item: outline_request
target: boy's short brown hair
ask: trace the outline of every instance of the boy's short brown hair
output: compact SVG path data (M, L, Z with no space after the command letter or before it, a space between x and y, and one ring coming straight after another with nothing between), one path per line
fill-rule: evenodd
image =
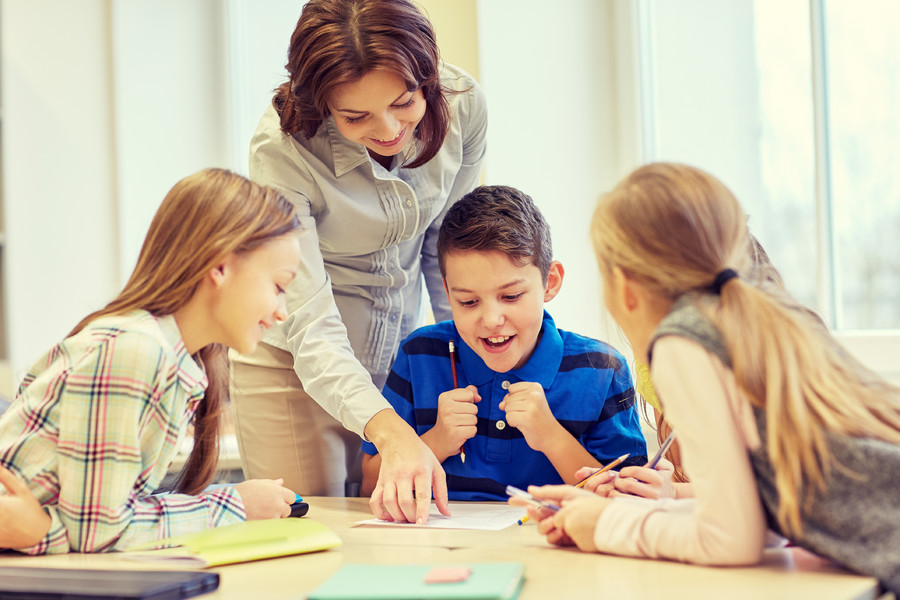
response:
M533 201L527 194L508 186L479 186L451 206L440 227L437 245L438 260L442 275L446 276L445 259L447 254L456 251L498 251L507 255L516 265L521 266L531 263L540 269L543 281L547 281L552 260L552 246L549 226Z

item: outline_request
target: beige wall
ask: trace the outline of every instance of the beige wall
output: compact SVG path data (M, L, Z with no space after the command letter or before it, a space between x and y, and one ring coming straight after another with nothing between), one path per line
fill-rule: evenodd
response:
M479 74L477 12L477 0L419 0L419 4L424 10L434 26L442 57L446 61L461 67L479 80Z

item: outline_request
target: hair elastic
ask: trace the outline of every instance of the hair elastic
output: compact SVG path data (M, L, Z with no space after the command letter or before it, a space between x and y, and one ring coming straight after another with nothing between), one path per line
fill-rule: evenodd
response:
M734 278L739 277L738 273L734 270L730 268L726 268L717 274L710 288L711 292L720 296L721 290L725 283Z

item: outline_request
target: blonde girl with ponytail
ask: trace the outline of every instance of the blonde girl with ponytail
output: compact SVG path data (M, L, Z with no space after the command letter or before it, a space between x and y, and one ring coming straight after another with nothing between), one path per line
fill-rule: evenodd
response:
M889 591L900 592L900 516L895 507L900 485L900 392L850 356L811 312L789 297L765 269L749 277L754 262L744 211L727 187L708 173L686 165L659 163L640 167L600 200L592 220L592 238L604 284L604 303L631 342L636 359L648 363L663 412L678 436L683 464L696 498L667 500L605 498L563 486L532 488L536 496L563 504L558 514L535 513L541 531L555 544L577 544L583 550L720 565L753 564L760 560L767 525L797 544L857 572L876 576Z

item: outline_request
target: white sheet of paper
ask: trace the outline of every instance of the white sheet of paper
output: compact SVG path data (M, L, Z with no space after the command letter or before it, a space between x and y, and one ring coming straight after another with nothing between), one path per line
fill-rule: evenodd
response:
M525 508L511 506L505 503L483 503L453 502L450 507L451 513L450 517L443 516L433 503L431 507L428 522L422 526L414 523L396 523L373 518L367 520L359 521L354 525L373 525L377 526L433 528L446 529L500 530L517 523L526 513Z

